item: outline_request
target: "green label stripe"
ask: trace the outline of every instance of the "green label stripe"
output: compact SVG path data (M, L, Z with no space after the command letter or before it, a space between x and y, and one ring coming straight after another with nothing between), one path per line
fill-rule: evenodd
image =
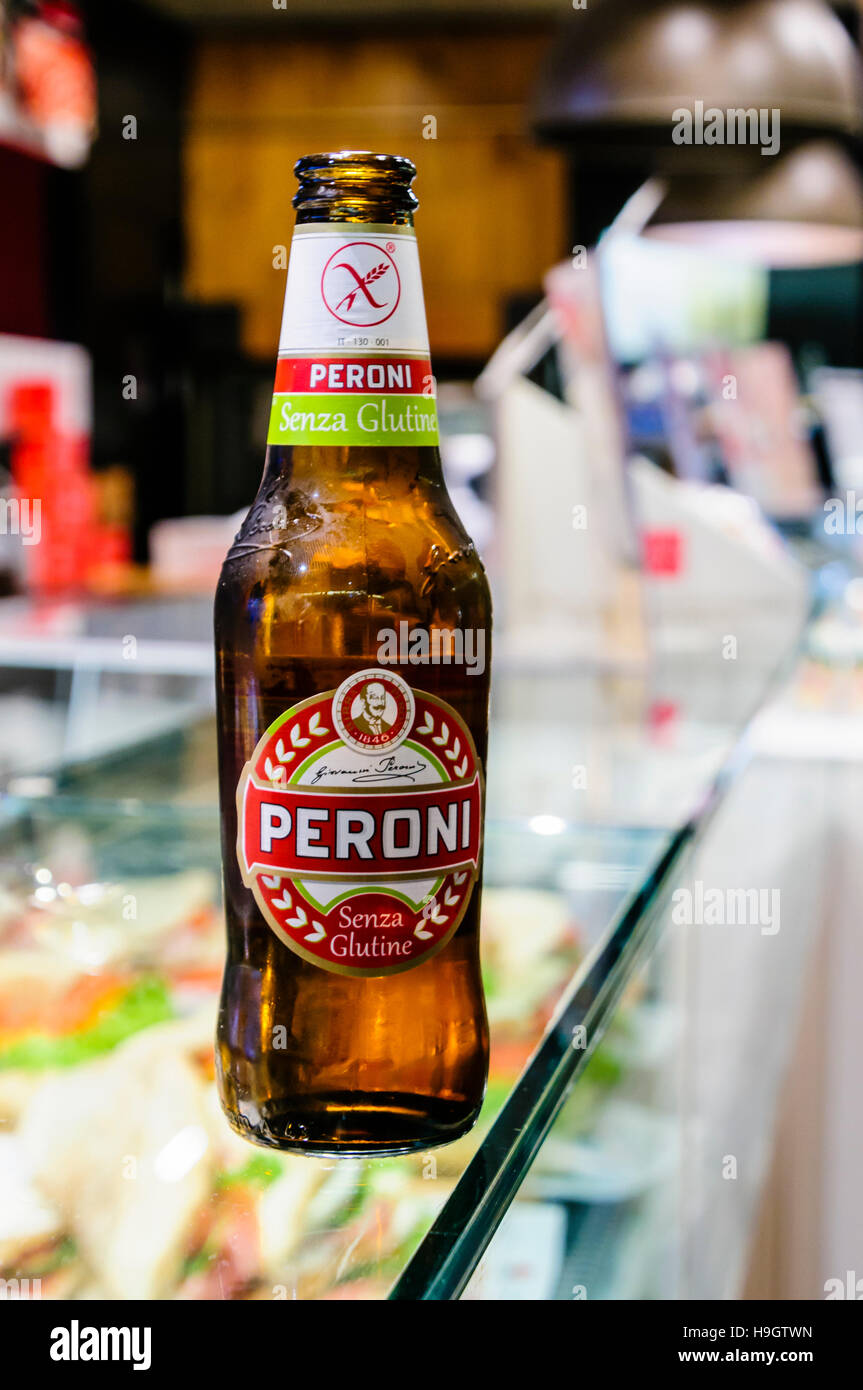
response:
M402 394L306 393L276 393L273 398L268 431L268 444L287 445L373 445L386 446L437 445L439 440L435 399L431 396Z

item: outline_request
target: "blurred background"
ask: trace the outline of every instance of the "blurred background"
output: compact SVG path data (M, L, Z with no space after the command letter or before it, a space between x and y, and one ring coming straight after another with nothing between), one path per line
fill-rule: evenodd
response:
M854 1063L862 1045L859 814L863 782L863 125L859 5L797 0L397 0L0 0L0 1176L0 1276L41 1281L42 1296L117 1297L296 1297L651 1298L863 1297L863 1119ZM224 1130L214 1108L209 1040L221 955L210 602L222 559L260 481L292 224L293 165L301 154L343 147L406 154L417 164L418 235L448 485L492 579L497 618L483 935L493 1046L490 1094L479 1130L443 1152L432 1178L414 1159L343 1165L253 1157ZM131 1198L116 1169L131 1148L149 1176ZM44 1140L61 1113L70 1156Z

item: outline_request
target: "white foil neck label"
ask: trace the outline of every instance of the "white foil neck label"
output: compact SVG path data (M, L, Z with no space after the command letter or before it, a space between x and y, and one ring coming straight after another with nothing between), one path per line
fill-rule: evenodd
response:
M291 248L278 355L350 350L428 355L429 346L416 237L410 228L371 229L365 224L308 224L296 228Z

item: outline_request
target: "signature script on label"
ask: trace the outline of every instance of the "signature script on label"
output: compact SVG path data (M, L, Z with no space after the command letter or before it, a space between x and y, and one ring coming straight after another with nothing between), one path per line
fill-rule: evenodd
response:
M406 762L399 761L396 756L390 755L376 760L373 766L367 769L356 769L323 764L316 770L309 785L315 785L328 779L335 779L341 784L352 784L356 785L401 782L413 783L428 770L428 763L422 759Z

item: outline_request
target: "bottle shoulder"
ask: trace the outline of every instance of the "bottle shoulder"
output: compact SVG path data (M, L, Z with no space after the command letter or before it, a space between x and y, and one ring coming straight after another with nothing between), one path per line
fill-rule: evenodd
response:
M402 615L426 620L434 610L447 622L449 613L469 607L476 621L490 620L490 596L483 564L454 507L445 486L417 479L414 485L392 487L371 479L353 487L265 480L232 545L222 569L217 600L229 604L265 595L282 610L360 605L365 601L397 608Z

